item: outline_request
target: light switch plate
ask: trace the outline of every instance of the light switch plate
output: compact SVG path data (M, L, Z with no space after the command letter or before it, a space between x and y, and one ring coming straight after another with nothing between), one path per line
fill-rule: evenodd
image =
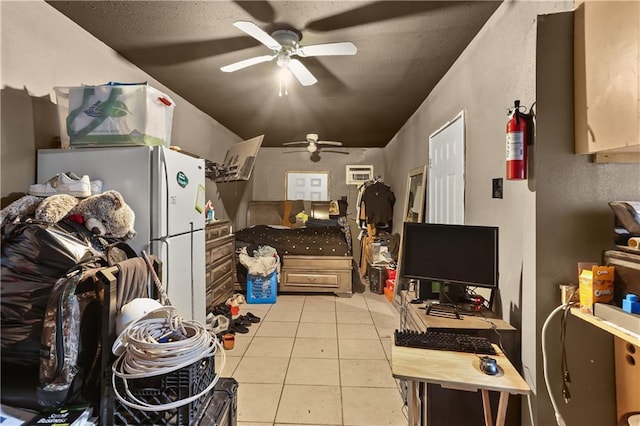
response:
M503 178L495 178L493 179L492 180L492 198L497 198L502 199L503 197Z

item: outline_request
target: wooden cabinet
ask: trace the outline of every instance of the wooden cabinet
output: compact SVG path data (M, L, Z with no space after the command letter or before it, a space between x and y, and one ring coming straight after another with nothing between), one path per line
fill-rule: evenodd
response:
M576 8L574 18L574 97L575 119L575 149L578 154L597 154L597 161L610 162L640 162L640 22L640 3L635 1L585 1Z
M205 228L206 246L206 305L207 313L211 311L213 307L226 301L233 293L233 284L235 272L235 239L233 234L231 234L231 223L227 220L220 220L207 223Z
M289 291L296 292L331 292L341 296L351 296L352 292L352 258L341 256L328 256L324 257L310 256L296 256L284 255L282 261L281 280L279 289L283 292Z

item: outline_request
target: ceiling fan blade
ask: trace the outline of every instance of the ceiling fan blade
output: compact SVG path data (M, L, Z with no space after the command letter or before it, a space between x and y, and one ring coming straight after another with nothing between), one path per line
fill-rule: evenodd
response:
M300 145L305 145L309 143L305 141L298 141L296 142L286 142L281 145L285 146Z
M307 46L304 46L297 49L296 53L301 57L320 56L354 55L357 53L357 48L352 42L339 42L335 43L331 43Z
M267 33L261 29L255 24L249 21L237 21L233 23L234 26L243 31L252 37L259 41L270 49L276 51L282 50L282 47L278 41L277 41Z
M250 66L269 61L275 58L278 55L264 55L247 59L227 65L220 68L222 72L233 72Z
M320 145L326 145L337 146L341 146L343 145L342 142L332 141L317 141L316 143Z
M316 83L318 81L305 66L299 60L295 59L291 59L287 65L288 68L300 83L304 86L310 86Z

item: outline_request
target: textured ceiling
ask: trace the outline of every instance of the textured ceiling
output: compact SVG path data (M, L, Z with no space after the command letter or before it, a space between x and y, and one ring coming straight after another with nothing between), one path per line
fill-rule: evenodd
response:
M265 133L264 146L281 146L284 142L304 140L306 133L318 133L321 140L336 140L348 147L382 147L393 137L417 108L499 5L499 1L273 1L49 1L53 6L117 52L244 139ZM319 81L313 86L303 87L294 78L288 85L288 96L278 97L277 65L273 62L263 63L231 73L221 73L220 67L240 60L271 53L269 49L232 25L237 20L252 21L268 33L276 29L292 27L302 32L302 46L335 42L350 41L358 47L357 55L299 58Z

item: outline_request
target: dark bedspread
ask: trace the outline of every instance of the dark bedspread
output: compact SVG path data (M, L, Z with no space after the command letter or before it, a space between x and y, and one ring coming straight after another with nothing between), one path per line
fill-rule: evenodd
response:
M332 256L349 256L350 252L345 235L339 227L332 226L312 227L293 229L278 229L265 225L257 225L252 227L243 229L235 232L235 239L239 245L265 245L273 247L280 256L287 255Z

